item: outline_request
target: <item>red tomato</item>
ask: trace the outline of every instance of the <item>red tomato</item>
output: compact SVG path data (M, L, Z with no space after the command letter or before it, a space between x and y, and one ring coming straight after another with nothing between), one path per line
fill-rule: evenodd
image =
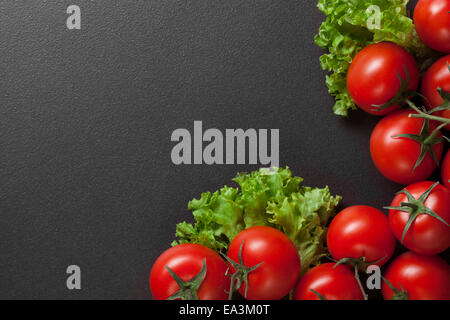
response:
M439 185L434 186L434 183L429 181L423 181L411 185L405 188L414 199L409 199L407 195L403 192L398 193L391 203L391 207L402 208L401 210L389 209L389 223L394 234L399 241L403 240L402 244L409 249L416 252L424 254L437 254L442 252L448 248L450 244L450 227L431 215L424 212L423 207L433 212L445 221L450 221L450 194L446 187ZM404 231L408 221L414 219L403 238ZM431 190L427 197L426 193ZM425 200L420 198L426 196ZM404 205L409 203L409 207Z
M450 188L450 181L449 183L450 177L450 149L446 154L442 163L441 175L442 183L448 188Z
M415 91L418 87L419 81L419 74L417 65L413 57L403 48L395 44L388 42L383 42L370 45L363 49L354 57L347 74L347 86L350 94L355 103L362 109L370 114L379 115L385 115L393 111L398 108L398 100L383 110L377 111L375 105L381 105L389 103L400 92L401 84L398 75L406 82L407 78L405 67L409 74L409 82L407 89Z
M429 110L433 109L443 104L444 101L437 89L439 87L446 92L450 92L450 71L448 65L450 62L450 54L441 58L432 65L427 71L424 76L422 80L421 89L421 93L427 98L424 102L428 109ZM432 114L443 117L450 119L450 110L441 110L443 111L438 111ZM445 127L448 130L450 130L450 124ZM450 14L449 17L450 20Z
M167 250L159 256L152 268L150 276L150 288L154 299L159 300L166 300L180 290L178 285L167 269L168 266L174 273L184 281L192 280L201 270L205 258L207 268L206 275L197 292L199 300L227 300L228 294L224 291L229 289L230 280L225 274L227 270L227 263L214 251L206 247L195 244L181 244Z
M239 263L239 252L242 244L242 260L245 268L249 268L262 264L248 274L248 291L246 297L250 300L277 300L282 298L287 295L297 282L300 272L300 259L297 249L289 238L283 233L276 229L263 226L255 226L247 229L239 233L233 240L230 245L228 253L228 257L235 262ZM246 284L243 282L239 289L242 296L245 296ZM230 263L230 268L233 273L237 270Z
M412 252L406 252L395 259L388 267L384 276L396 289L400 291L404 289L408 295L408 300L450 300L450 267L443 259L437 256L423 255ZM385 300L391 299L394 293L384 281L382 287L382 292Z
M356 279L353 270L347 265L340 264L335 267L335 263L324 263L311 269L305 274L301 278L296 288L293 296L293 300L319 300L319 296L310 290L312 289L321 295L327 300L364 300L364 297Z
M428 143L426 147L431 149L421 149L421 143L413 139L405 137L393 137L402 134L422 135L422 140L429 136L424 127L424 120L419 118L410 118L408 114L415 113L408 110L400 110L383 118L376 126L373 131L370 140L370 150L373 162L379 171L387 178L397 183L406 185L426 179L430 176L437 166L430 154L432 149L434 151L437 161L441 159L443 151L443 140L433 145ZM418 166L414 169L416 163L420 156L423 150L426 154ZM429 132L433 131L436 127L436 123L431 121L429 124ZM435 136L440 140L442 136L440 132Z
M415 28L419 36L424 43L431 48L443 52L450 53L450 0L420 0L417 4L415 8L413 17Z
M381 266L388 261L394 252L396 241L391 231L387 217L381 211L369 206L358 205L349 207L343 210L332 220L328 230L327 239L328 248L330 253L334 259L339 260L346 258L352 258L356 259L365 258L366 263L375 262L376 265Z

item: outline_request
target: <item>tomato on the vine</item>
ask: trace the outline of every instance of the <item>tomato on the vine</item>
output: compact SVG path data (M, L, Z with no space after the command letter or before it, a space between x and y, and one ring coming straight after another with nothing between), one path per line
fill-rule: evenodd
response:
M446 250L450 244L450 228L448 224L450 221L450 194L447 188L439 184L428 181L423 181L408 186L398 193L393 200L389 208L389 222L392 230L397 239L406 247L413 251L424 254L437 254Z
M423 42L428 46L433 49L441 52L450 53L450 0L419 0L414 10L413 19L416 31Z
M225 291L229 289L230 283L230 279L225 274L227 270L227 263L214 251L206 247L196 244L181 244L167 250L159 256L152 268L150 276L150 288L154 299L159 300L173 299L200 300L225 300L229 297Z
M356 205L346 208L337 214L330 224L327 236L327 241L329 252L334 259L339 260L346 258L359 259L363 259L367 263L374 264L381 266L387 262L391 257L394 251L396 243L395 238L391 231L387 217L379 210L369 206Z
M354 273L351 268L347 265L331 263L324 263L313 268L303 275L297 285L293 295L293 300L318 300L322 299L329 300L363 300L364 298L363 294L355 277Z
M300 272L300 258L297 250L295 246L288 236L276 229L264 226L255 226L247 229L239 233L233 240L230 245L228 252L228 259L232 276L232 287L236 287L243 296L250 300L277 300L282 298L287 295L297 282Z
M404 98L411 94L411 92L417 90L419 82L419 74L417 65L413 57L403 48L393 43L387 42L382 42L370 45L361 50L353 59L347 74L347 87L350 95L358 107L371 114L378 115L385 115L395 110L404 102Z
M384 275L387 282L383 280L382 289L383 297L387 300L398 300L402 299L415 300L450 300L450 268L446 261L438 256L427 255L423 255L413 252L406 252L394 259L388 267ZM394 290L389 286L394 286Z
M406 185L427 179L436 168L442 156L444 144L440 130L435 131L437 124L433 121L410 117L410 114L415 114L415 112L407 110L400 110L385 117L378 122L373 131L370 138L370 151L372 159L376 167L384 176L390 180L400 184Z
M425 97L424 102L428 110L431 110L441 106L444 104L444 97L447 97L446 102L448 107L450 107L450 55L446 55L438 60L428 69L423 77L421 87L421 94ZM440 111L433 112L434 115L450 119L450 109L438 110ZM450 130L450 125L446 125L445 129ZM449 21L450 19L450 13L449 15Z

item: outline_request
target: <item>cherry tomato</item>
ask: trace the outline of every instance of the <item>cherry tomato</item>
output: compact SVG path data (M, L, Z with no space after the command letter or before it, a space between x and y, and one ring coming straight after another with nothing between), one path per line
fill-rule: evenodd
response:
M409 249L416 252L424 254L437 254L446 250L450 244L450 227L439 220L440 219L450 222L450 194L447 188L439 184L435 184L429 181L423 181L411 185L405 188L409 195L404 191L397 194L391 204L390 208L399 208L389 210L389 223L394 234L399 241L403 240L402 244ZM414 222L405 231L409 219ZM438 220L433 215L439 216Z
M312 291L313 290L320 294L325 300L363 300L364 297L356 279L353 270L347 265L331 263L324 263L311 269L305 274L301 278L296 288L293 296L293 300L320 300L319 296Z
M442 183L448 188L450 188L450 149L446 154L442 163L441 175Z
M157 259L152 268L150 276L150 288L154 299L159 300L164 300L168 299L180 290L180 288L174 278L166 267L170 268L181 280L188 282L201 272L204 261L206 261L206 276L197 291L199 300L225 300L229 297L225 291L229 289L230 285L230 280L225 274L227 270L227 263L214 251L206 247L195 244L181 244L167 250Z
M444 100L438 91L438 88L440 88L444 91L450 93L450 71L448 66L450 63L450 54L441 58L434 63L427 71L424 76L422 80L421 89L421 93L427 98L424 101L427 108L429 110L433 109L443 104ZM441 117L450 118L450 110L443 110L432 113ZM448 130L450 130L450 124L445 127ZM450 20L450 14L449 17Z
M381 211L369 206L358 205L349 207L343 210L332 220L328 230L327 239L328 248L330 253L334 259L339 260L346 258L351 258L358 259L365 258L366 262L375 264L381 266L389 260L394 251L396 242L389 225L388 219Z
M372 133L370 140L370 150L373 162L381 174L390 180L400 184L406 185L427 179L430 176L437 166L431 155L431 149L434 153L438 162L441 159L443 151L443 142L441 133L439 131L436 136L437 140L425 142L437 125L432 121L429 122L429 130L426 131L425 120L418 118L412 118L408 116L414 112L407 110L401 110L389 115L388 115L378 122ZM409 134L422 141L421 142L409 137L399 137L396 135ZM420 157L422 152L426 153L416 168L414 168Z
M297 282L300 272L300 259L297 249L289 238L283 233L276 229L263 226L255 226L247 229L239 233L233 240L230 245L227 257L236 263L240 263L240 251L242 246L241 256L243 263L238 269L242 269L257 268L248 273L248 290L244 281L239 289L240 294L250 300L277 300L282 298L287 295ZM235 265L230 264L230 268L233 274L237 271Z
M347 86L350 94L355 103L362 109L370 114L379 115L385 115L393 111L398 108L398 101L391 101L401 90L401 82L397 75L399 75L405 83L409 80L408 85L403 88L415 91L418 87L419 81L419 74L417 65L413 57L403 48L393 43L387 42L383 42L370 45L363 49L354 57L347 74ZM375 105L380 105L389 104L395 102L383 109L376 110ZM405 68L408 72L408 77Z
M391 285L395 287L398 291L406 290L408 300L450 300L450 267L443 259L437 256L423 255L412 252L406 252L396 258L388 267L384 275ZM394 293L385 281L382 285L383 298L386 300L393 298Z
M416 31L423 42L432 49L443 52L450 53L450 0L420 0L417 4L414 11L413 19Z

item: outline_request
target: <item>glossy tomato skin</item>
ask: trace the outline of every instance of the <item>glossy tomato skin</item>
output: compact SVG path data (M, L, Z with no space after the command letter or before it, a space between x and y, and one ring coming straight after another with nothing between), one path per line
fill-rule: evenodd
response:
M319 297L313 292L310 289L314 290L323 296L327 300L364 300L364 297L355 277L353 270L350 266L341 264L334 267L336 263L324 263L311 269L305 274L301 278L294 292L293 300L319 300Z
M441 175L442 183L448 188L450 188L450 181L449 183L450 177L450 149L446 154L442 163L441 168Z
M365 262L374 262L378 261L376 265L381 266L387 262L391 257L395 249L396 241L394 236L391 231L387 217L379 210L369 206L356 205L346 208L336 215L331 222L327 235L327 242L329 251L333 258L337 261L344 258L353 258L357 259L365 257Z
M413 18L416 31L423 42L428 46L433 49L441 52L450 53L450 0L420 0L415 7Z
M234 261L239 262L239 249L243 242L242 257L245 267L252 267L262 262L264 263L248 275L249 286L247 294L247 299L252 300L279 300L288 294L290 290L294 288L300 274L300 258L297 250L293 243L285 234L274 228L262 226L255 226L247 229L239 233L231 243L229 248L228 255ZM244 296L246 285L242 284L238 291ZM230 265L231 272L236 271Z
M413 171L415 164L421 153L421 146L418 142L408 138L402 137L393 137L394 135L405 134L420 134L424 120L419 118L410 118L408 114L415 113L408 110L400 110L381 119L375 127L371 135L370 142L370 151L372 159L379 172L390 180L400 184L407 185L427 179L433 172L436 169L437 165L428 153L418 167ZM442 142L432 146L438 161L442 158L444 144ZM436 123L431 121L430 124L430 132L436 128ZM443 136L439 132L437 137Z
M438 256L424 255L412 252L406 252L394 259L388 267L384 276L396 289L401 290L401 286L408 294L408 300L450 300L450 268L446 261ZM385 300L389 300L393 296L393 292L383 280L382 287L382 293Z
M167 250L159 256L152 268L150 275L150 287L152 295L155 300L166 300L180 289L167 270L166 266L173 270L183 281L188 281L198 274L202 267L204 258L206 258L207 271L205 279L197 292L200 300L228 300L228 295L224 290L229 290L230 280L225 274L228 267L226 262L214 251L206 247L196 244L181 244Z
M446 55L435 62L427 71L423 77L421 87L421 92L426 98L424 102L428 110L433 109L441 105L444 101L443 99L437 90L438 87L447 92L450 92L450 71L447 64L450 64L450 55ZM450 110L444 110L433 113L435 115L443 117L450 119ZM450 124L445 127L448 130L450 130ZM450 13L449 15L449 21L450 19Z
M423 254L437 254L446 250L450 244L450 228L437 219L429 215L420 214L411 225L406 234L403 243L404 246L413 251ZM432 210L445 221L450 222L450 195L448 189L442 185L436 185L425 200L424 205ZM404 229L409 217L409 212L390 209L389 212L389 222L392 230L396 238L401 241ZM431 187L434 183L430 181L423 181L411 185L406 188L416 200ZM407 196L403 193L398 193L392 201L391 206L401 206L401 203L408 202Z
M395 104L381 111L375 111L372 105L381 105L390 101L399 91L401 84L397 76L396 71L405 82L406 78L405 66L408 71L410 79L408 89L415 91L418 87L419 81L419 74L417 65L413 57L403 48L393 43L387 42L382 42L367 46L358 53L354 58L350 66L347 76L347 86L350 94L355 103L363 110L374 115L385 115L400 107Z

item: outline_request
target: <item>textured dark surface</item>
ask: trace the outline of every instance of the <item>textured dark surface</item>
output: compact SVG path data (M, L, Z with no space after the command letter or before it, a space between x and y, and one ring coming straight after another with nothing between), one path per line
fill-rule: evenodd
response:
M324 16L315 8L315 1L224 1L212 0L190 1L73 1L82 8L82 30L68 31L65 25L67 1L30 1L1 1L0 9L0 209L0 298L59 298L63 299L92 298L151 298L147 281L150 268L156 258L172 241L176 223L189 218L187 202L201 193L228 184L236 172L254 170L256 166L234 165L212 166L174 166L170 160L171 132L179 127L192 130L193 120L202 120L204 128L280 128L280 165L287 165L310 186L330 185L332 192L344 196L344 205L365 204L380 207L391 202L392 194L401 187L381 177L371 162L368 146L370 132L378 119L358 111L351 114L351 119L340 119L332 113L333 98L328 95L318 58L322 52L312 41ZM82 268L82 291L68 291L65 285L66 266L76 264Z

